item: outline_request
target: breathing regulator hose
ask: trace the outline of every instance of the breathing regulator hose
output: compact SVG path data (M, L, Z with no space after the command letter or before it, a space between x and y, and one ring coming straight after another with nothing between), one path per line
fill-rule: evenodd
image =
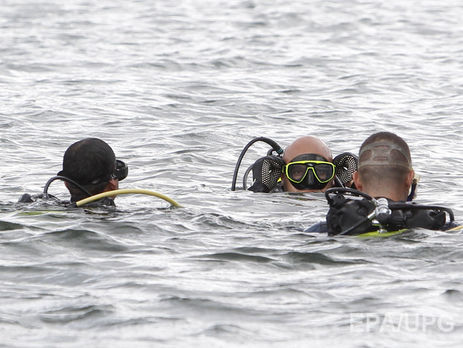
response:
M119 189L117 190L107 191L78 201L75 203L77 207L79 207L86 204L103 198L108 197L114 196L122 194L142 194L154 196L166 201L170 203L174 207L181 207L181 205L174 200L162 194L153 191L142 189Z
M45 198L49 198L48 190L51 183L57 180L61 180L69 183L75 186L87 195L91 197L91 195L84 187L73 180L64 176L58 176L60 175L52 177L48 180L44 187L43 194Z
M259 141L265 142L266 143L272 147L273 148L269 152L270 155L272 151L275 151L278 155L282 155L283 154L283 150L274 140L264 137L258 137L253 139L245 146L241 152L237 162L235 168L233 176L231 190L234 191L236 190L236 184L239 168L241 164L243 158L249 148L255 143Z
M44 187L43 194L45 198L49 198L48 190L51 183L57 180L61 180L69 183L77 187L89 197L78 201L74 204L78 207L95 201L103 198L108 197L114 196L122 194L142 194L154 196L164 200L170 203L174 207L181 207L181 205L174 200L167 196L160 193L144 189L121 189L109 191L94 195L91 195L84 187L73 180L68 178L64 176L54 176L48 180Z

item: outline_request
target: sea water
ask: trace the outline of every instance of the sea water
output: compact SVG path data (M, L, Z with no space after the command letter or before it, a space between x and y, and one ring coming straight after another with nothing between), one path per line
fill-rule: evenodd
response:
M316 135L326 142L335 155L347 151L356 153L364 138L377 131L391 131L403 137L410 145L415 172L421 176L417 202L448 205L460 221L463 213L461 175L462 166L463 8L460 1L392 1L352 0L340 1L186 0L180 1L4 0L0 6L1 49L0 68L0 347L198 347L460 347L463 339L463 282L461 270L463 238L461 233L420 230L389 238L365 240L304 233L305 228L324 219L328 207L323 195L255 194L244 190L230 191L233 170L241 149L254 137L267 136L285 147L302 135ZM129 165L129 176L120 184L121 188L139 188L162 192L184 206L174 210L164 201L145 195L118 196L116 210L68 209L39 205L17 205L22 193L40 193L46 181L60 170L63 153L70 144L85 137L99 137L111 144L117 156ZM259 142L246 153L236 186L240 187L245 169L270 148ZM62 199L69 198L63 183L56 181L48 191Z

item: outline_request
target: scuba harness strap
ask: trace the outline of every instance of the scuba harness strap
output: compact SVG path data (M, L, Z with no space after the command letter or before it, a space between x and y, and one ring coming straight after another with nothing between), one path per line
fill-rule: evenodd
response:
M446 223L446 217L448 214L450 222L454 222L454 215L452 210L445 207L432 205L430 206L411 203L400 202L396 202L383 198L375 199L366 194L356 190L347 188L333 188L325 191L325 196L329 204L330 208L326 217L327 226L329 235L356 235L373 231L388 232L408 228L424 228L434 230L439 230L443 228Z

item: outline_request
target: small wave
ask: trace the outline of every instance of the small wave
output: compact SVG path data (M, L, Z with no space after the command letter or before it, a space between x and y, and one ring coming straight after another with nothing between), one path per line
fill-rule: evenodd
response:
M305 263L309 264L332 265L348 265L360 263L364 263L364 261L346 260L339 259L335 259L326 255L322 253L316 252L289 252L284 255L284 258L293 263L299 264L303 264Z
M459 290L453 289L448 289L441 295L444 297L448 300L452 302L463 302L463 292Z
M62 324L69 323L74 321L91 319L92 321L97 317L104 317L112 313L114 310L113 306L109 305L87 305L85 306L74 306L66 307L48 311L40 315L40 318L43 322L48 323Z
M23 228L23 225L11 222L1 221L0 222L0 231L7 231L19 229Z
M47 233L41 237L44 238L47 236L53 239L59 240L66 244L71 244L75 247L82 247L86 249L93 250L97 250L112 251L119 252L128 250L128 247L111 237L103 234L87 230L69 229L64 230L60 230Z
M196 258L205 258L218 260L229 261L249 261L261 263L265 263L275 261L274 259L267 257L247 254L235 252L222 252L224 253L203 254L205 255L196 256Z

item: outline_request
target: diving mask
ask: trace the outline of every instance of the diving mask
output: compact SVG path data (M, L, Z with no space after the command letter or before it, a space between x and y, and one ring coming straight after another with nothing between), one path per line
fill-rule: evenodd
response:
M128 173L128 166L123 161L116 159L114 171L109 176L105 176L98 178L94 179L90 184L94 185L99 184L108 180L115 179L119 181L121 181L127 177Z
M285 165L284 170L285 175L294 187L299 190L315 189L315 190L324 188L335 176L335 166L333 163L329 162L322 156L313 154L303 154L295 157L292 161Z

